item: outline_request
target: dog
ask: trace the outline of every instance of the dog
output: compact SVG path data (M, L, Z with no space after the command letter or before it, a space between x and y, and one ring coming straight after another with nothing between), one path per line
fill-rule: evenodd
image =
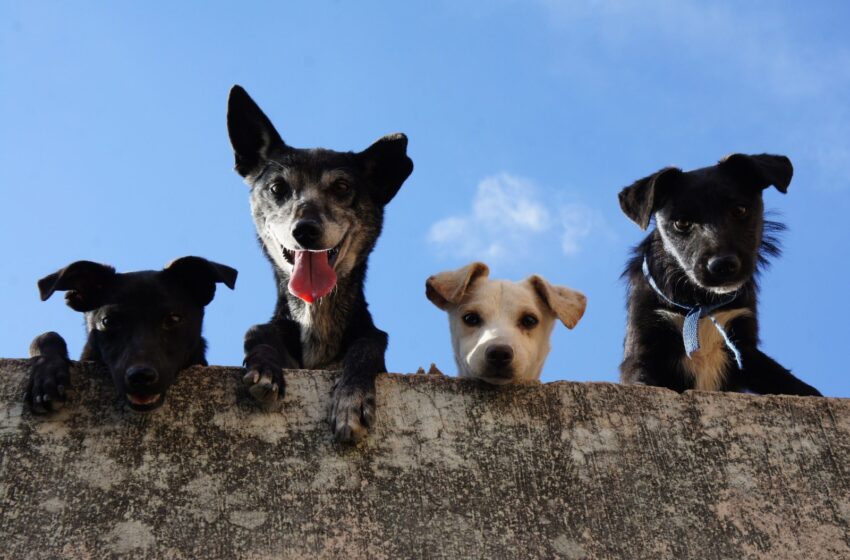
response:
M42 302L58 291L66 291L66 304L74 310L84 313L88 337L80 360L104 363L110 374L116 391L133 412L150 412L163 404L168 389L174 382L179 371L193 365L207 365L205 357L206 343L201 334L205 306L213 299L217 283L223 283L232 290L235 286L237 270L199 257L190 256L177 259L160 271L142 271L118 274L113 267L89 261L77 261L37 282ZM64 339L56 332L47 332L35 338L30 347L32 363L26 399L35 413L46 413L58 410L65 404L70 381L68 351Z
M426 282L426 297L435 305L448 313L453 350L460 377L473 378L497 385L538 381L545 361L550 350L550 337L557 317L568 329L574 329L586 310L586 297L581 293L566 287L552 285L540 276L533 275L520 282L488 279L489 269L485 263L475 262L457 270L444 272L429 277Z
M361 152L339 152L326 149L298 149L285 144L271 122L243 88L235 85L230 91L227 116L228 131L235 157L235 168L250 188L250 203L260 245L272 265L278 290L277 303L271 321L250 328L244 342L246 372L244 379L252 396L264 407L272 406L285 392L284 368L343 369L333 391L329 419L336 441L353 442L365 436L375 417L375 380L377 373L386 371L385 358L388 336L374 325L363 293L368 259L382 229L384 209L413 170L413 162L407 155L407 137L401 133L385 136Z
M622 211L644 231L654 215L655 227L635 249L623 275L629 282L627 328L621 372L622 383L661 386L681 392L689 389L752 392L763 394L820 395L817 391L758 349L757 279L768 258L780 254L776 235L784 226L765 219L762 192L771 185L785 195L793 174L792 164L786 156L732 154L714 165L686 172L674 167L665 168L628 186L618 194Z

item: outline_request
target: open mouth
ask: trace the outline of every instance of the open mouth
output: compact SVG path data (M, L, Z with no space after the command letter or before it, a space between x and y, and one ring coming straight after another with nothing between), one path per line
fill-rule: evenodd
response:
M334 266L338 257L342 243L342 240L337 246L329 250L317 251L308 251L319 253L323 252L327 254L327 259L330 266ZM295 257L297 253L306 251L290 250L281 244L280 247L285 260L290 264L295 264Z
M149 395L136 394L126 393L125 396L131 409L137 412L149 412L161 406L164 401L164 394L160 393Z
M291 293L307 303L312 303L329 294L337 284L337 275L334 267L337 262L344 239L332 249L315 251L303 250L292 250L280 245L284 259L294 267L288 283L288 288Z

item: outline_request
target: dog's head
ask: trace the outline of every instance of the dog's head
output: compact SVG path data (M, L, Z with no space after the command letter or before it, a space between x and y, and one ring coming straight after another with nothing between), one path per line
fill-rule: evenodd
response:
M203 360L205 344L201 336L204 307L213 299L217 283L223 283L233 289L238 271L229 267L197 257L183 257L172 262L162 270L118 273L112 267L88 261L77 261L38 281L41 299L46 301L55 291L66 291L66 304L73 309L85 313L90 343L95 356L99 356L109 370L118 394L124 396L131 409L144 412L158 408L164 401L166 391L173 383L179 370L191 364L199 356Z
M672 255L690 280L703 289L719 294L734 292L752 277L758 264L764 226L762 194L764 189L772 185L786 194L794 169L786 156L733 154L723 159L716 165L686 172L670 167L639 180L618 194L622 211L643 229L647 228L653 215L666 252Z
M454 353L461 377L474 377L496 385L538 380L544 363L550 349L550 337L556 318L571 329L578 323L586 307L585 295L568 288L550 285L545 279L535 275L520 282L489 280L489 268L484 263L473 263L458 270L439 273L426 280L426 295L431 302L448 313Z
M273 263L288 281L288 289L294 295L310 303L330 293L339 278L344 278L364 262L375 243L382 227L384 206L393 198L413 169L412 160L406 155L407 137L401 133L384 136L362 152L339 152L323 149L296 149L285 144L269 119L241 87L235 85L230 92L227 119L228 129L236 161L235 168L251 187L251 207L258 234Z

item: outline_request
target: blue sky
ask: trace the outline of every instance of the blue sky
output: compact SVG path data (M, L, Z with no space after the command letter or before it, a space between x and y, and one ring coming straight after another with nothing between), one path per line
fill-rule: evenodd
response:
M240 364L243 331L271 315L275 297L271 271L255 240L245 185L235 173L225 125L226 96L231 84L242 84L265 110L289 145L360 150L387 132L407 132L415 171L388 208L384 233L371 260L367 296L377 324L390 333L389 370L409 373L432 362L454 374L446 316L423 297L426 276L480 259L490 264L492 277L519 279L535 273L588 294L586 318L572 331L557 327L543 379L615 381L623 348L625 287L618 278L629 249L643 235L619 210L616 195L621 187L664 166L701 167L733 152L787 154L797 169L788 195L766 190L765 201L788 225L783 255L764 276L760 311L762 349L828 395L850 397L850 376L846 370L848 245L850 224L850 4L841 2L527 1L223 3L219 2L12 2L0 1L0 250L4 263L0 272L0 357L25 357L31 337L46 330L60 331L77 357L84 341L83 320L57 297L40 303L35 280L77 259L110 263L122 271L157 268L176 257L194 253L238 268L237 291L222 289L209 307L205 327L211 364Z

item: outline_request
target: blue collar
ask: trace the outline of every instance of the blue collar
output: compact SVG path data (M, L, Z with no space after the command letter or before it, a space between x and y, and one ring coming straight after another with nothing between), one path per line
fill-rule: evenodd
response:
M650 273L647 259L645 254L642 265L642 271L646 279L656 294L669 304L686 311L682 333L686 355L690 358L692 354L700 348L699 339L699 320L705 317L709 318L724 340L726 346L733 355L739 370L743 368L741 354L724 329L716 320L712 313L717 309L733 302L738 294L734 294L727 300L716 304L688 306L680 304L667 297L658 287Z

